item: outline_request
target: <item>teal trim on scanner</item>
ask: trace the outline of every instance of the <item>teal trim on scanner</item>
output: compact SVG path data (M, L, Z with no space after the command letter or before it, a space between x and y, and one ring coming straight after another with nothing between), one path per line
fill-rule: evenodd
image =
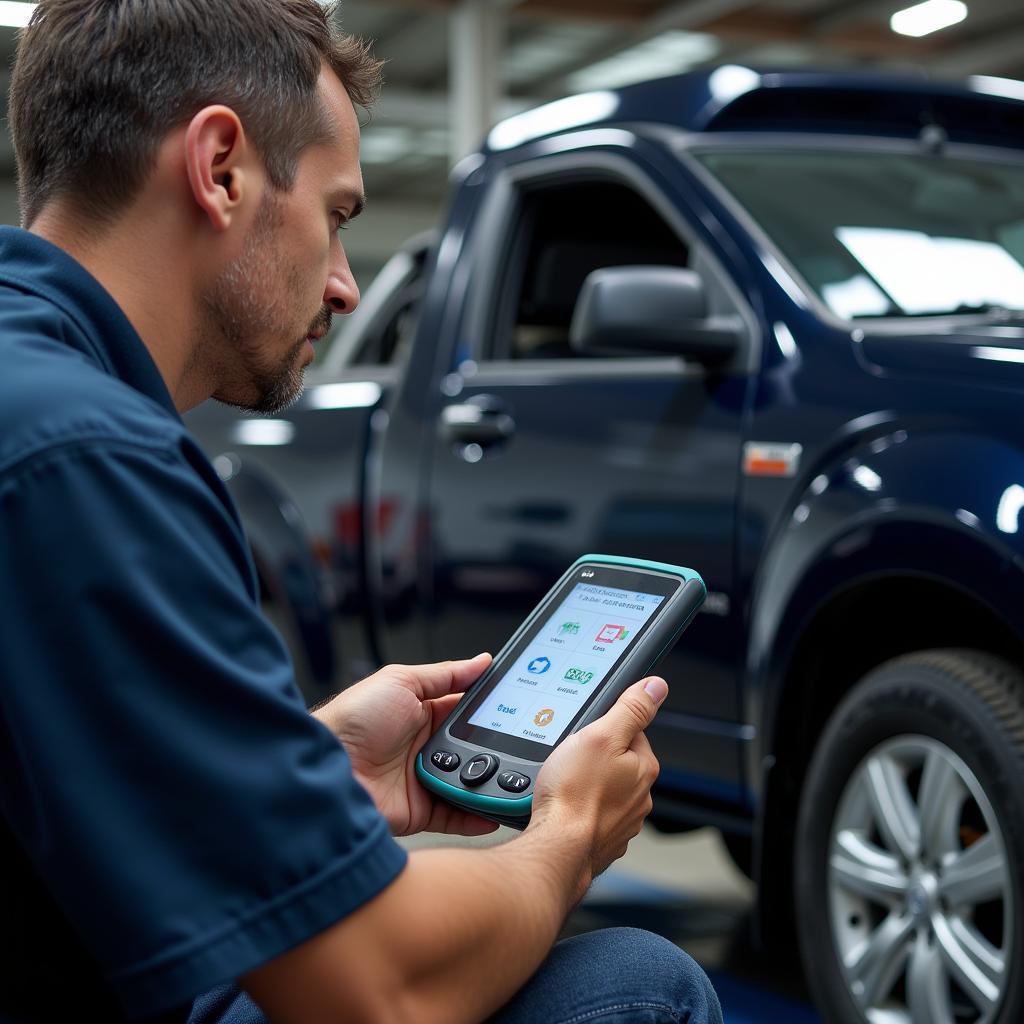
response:
M616 556L597 554L588 554L577 559L572 568L585 563L603 563L663 572L678 576L688 581L693 580L699 582L706 592L706 586L701 576L695 571L689 568L665 563Z
M416 761L416 773L422 783L428 788L453 802L481 811L501 814L514 817L526 817L531 813L533 795L516 799L505 799L487 796L475 793L452 786L435 777L426 771L422 763L422 754L418 754Z

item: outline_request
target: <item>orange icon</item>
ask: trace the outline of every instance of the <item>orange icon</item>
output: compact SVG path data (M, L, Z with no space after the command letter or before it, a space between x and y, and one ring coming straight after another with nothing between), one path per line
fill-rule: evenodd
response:
M534 723L538 726L543 728L549 725L553 720L555 716L555 713L553 709L548 708L539 710L534 718Z

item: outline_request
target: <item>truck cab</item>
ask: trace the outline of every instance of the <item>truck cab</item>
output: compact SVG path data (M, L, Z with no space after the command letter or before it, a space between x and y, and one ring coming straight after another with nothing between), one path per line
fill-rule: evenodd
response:
M649 734L661 764L653 821L666 830L714 824L761 887L760 933L777 936L796 917L815 996L829 1020L1017 1021L1024 1009L1011 958L1024 940L1024 796L1008 783L1024 762L1024 549L1018 529L1024 489L1020 411L1024 382L1024 94L1016 84L981 78L965 86L902 78L724 68L560 100L497 125L483 150L455 168L449 217L405 288L405 337L371 365L351 361L277 419L292 426L285 446L238 445L233 417L199 410L193 427L234 480L257 474L293 509L292 551L303 551L326 659L314 670L299 629L295 650L316 688L339 684L365 664L463 657L500 646L569 563L586 550L695 566L710 590L704 612L661 666L672 691ZM376 386L356 412L336 405L357 384ZM267 517L236 490L247 523Z

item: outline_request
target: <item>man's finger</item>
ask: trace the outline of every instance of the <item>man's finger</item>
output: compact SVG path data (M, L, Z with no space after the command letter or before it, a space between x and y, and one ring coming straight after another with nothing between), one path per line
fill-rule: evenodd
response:
M448 716L455 708L462 698L462 693L453 693L440 698L434 699L430 704L432 720L432 731L436 731Z
M450 812L444 818L440 826L427 830L440 832L444 834L471 837L476 837L488 835L496 831L499 827L497 823L468 812L461 811L450 807Z
M633 753L641 757L653 756L653 750L645 733L641 731L636 734L630 744L628 749Z
M482 653L471 659L405 667L404 671L415 677L420 689L422 699L430 700L452 693L462 693L480 677L491 663L491 654Z
M657 677L649 677L638 682L625 691L604 717L604 721L624 750L630 746L637 735L649 726L668 693L668 686L664 679Z

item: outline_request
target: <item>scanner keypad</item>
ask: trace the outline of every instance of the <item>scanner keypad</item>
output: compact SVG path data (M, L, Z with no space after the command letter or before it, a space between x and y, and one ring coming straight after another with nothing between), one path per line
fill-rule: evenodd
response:
M527 789L530 784L530 778L520 773L513 771L504 771L497 777L497 782L500 787L505 790L512 793L520 793Z
M466 763L460 774L460 779L464 785L471 787L479 786L488 781L495 773L499 764L498 759L494 755L481 753L476 755Z
M453 771L458 768L461 762L459 756L454 753L442 750L438 750L433 752L430 759L432 764L442 771L448 772Z

